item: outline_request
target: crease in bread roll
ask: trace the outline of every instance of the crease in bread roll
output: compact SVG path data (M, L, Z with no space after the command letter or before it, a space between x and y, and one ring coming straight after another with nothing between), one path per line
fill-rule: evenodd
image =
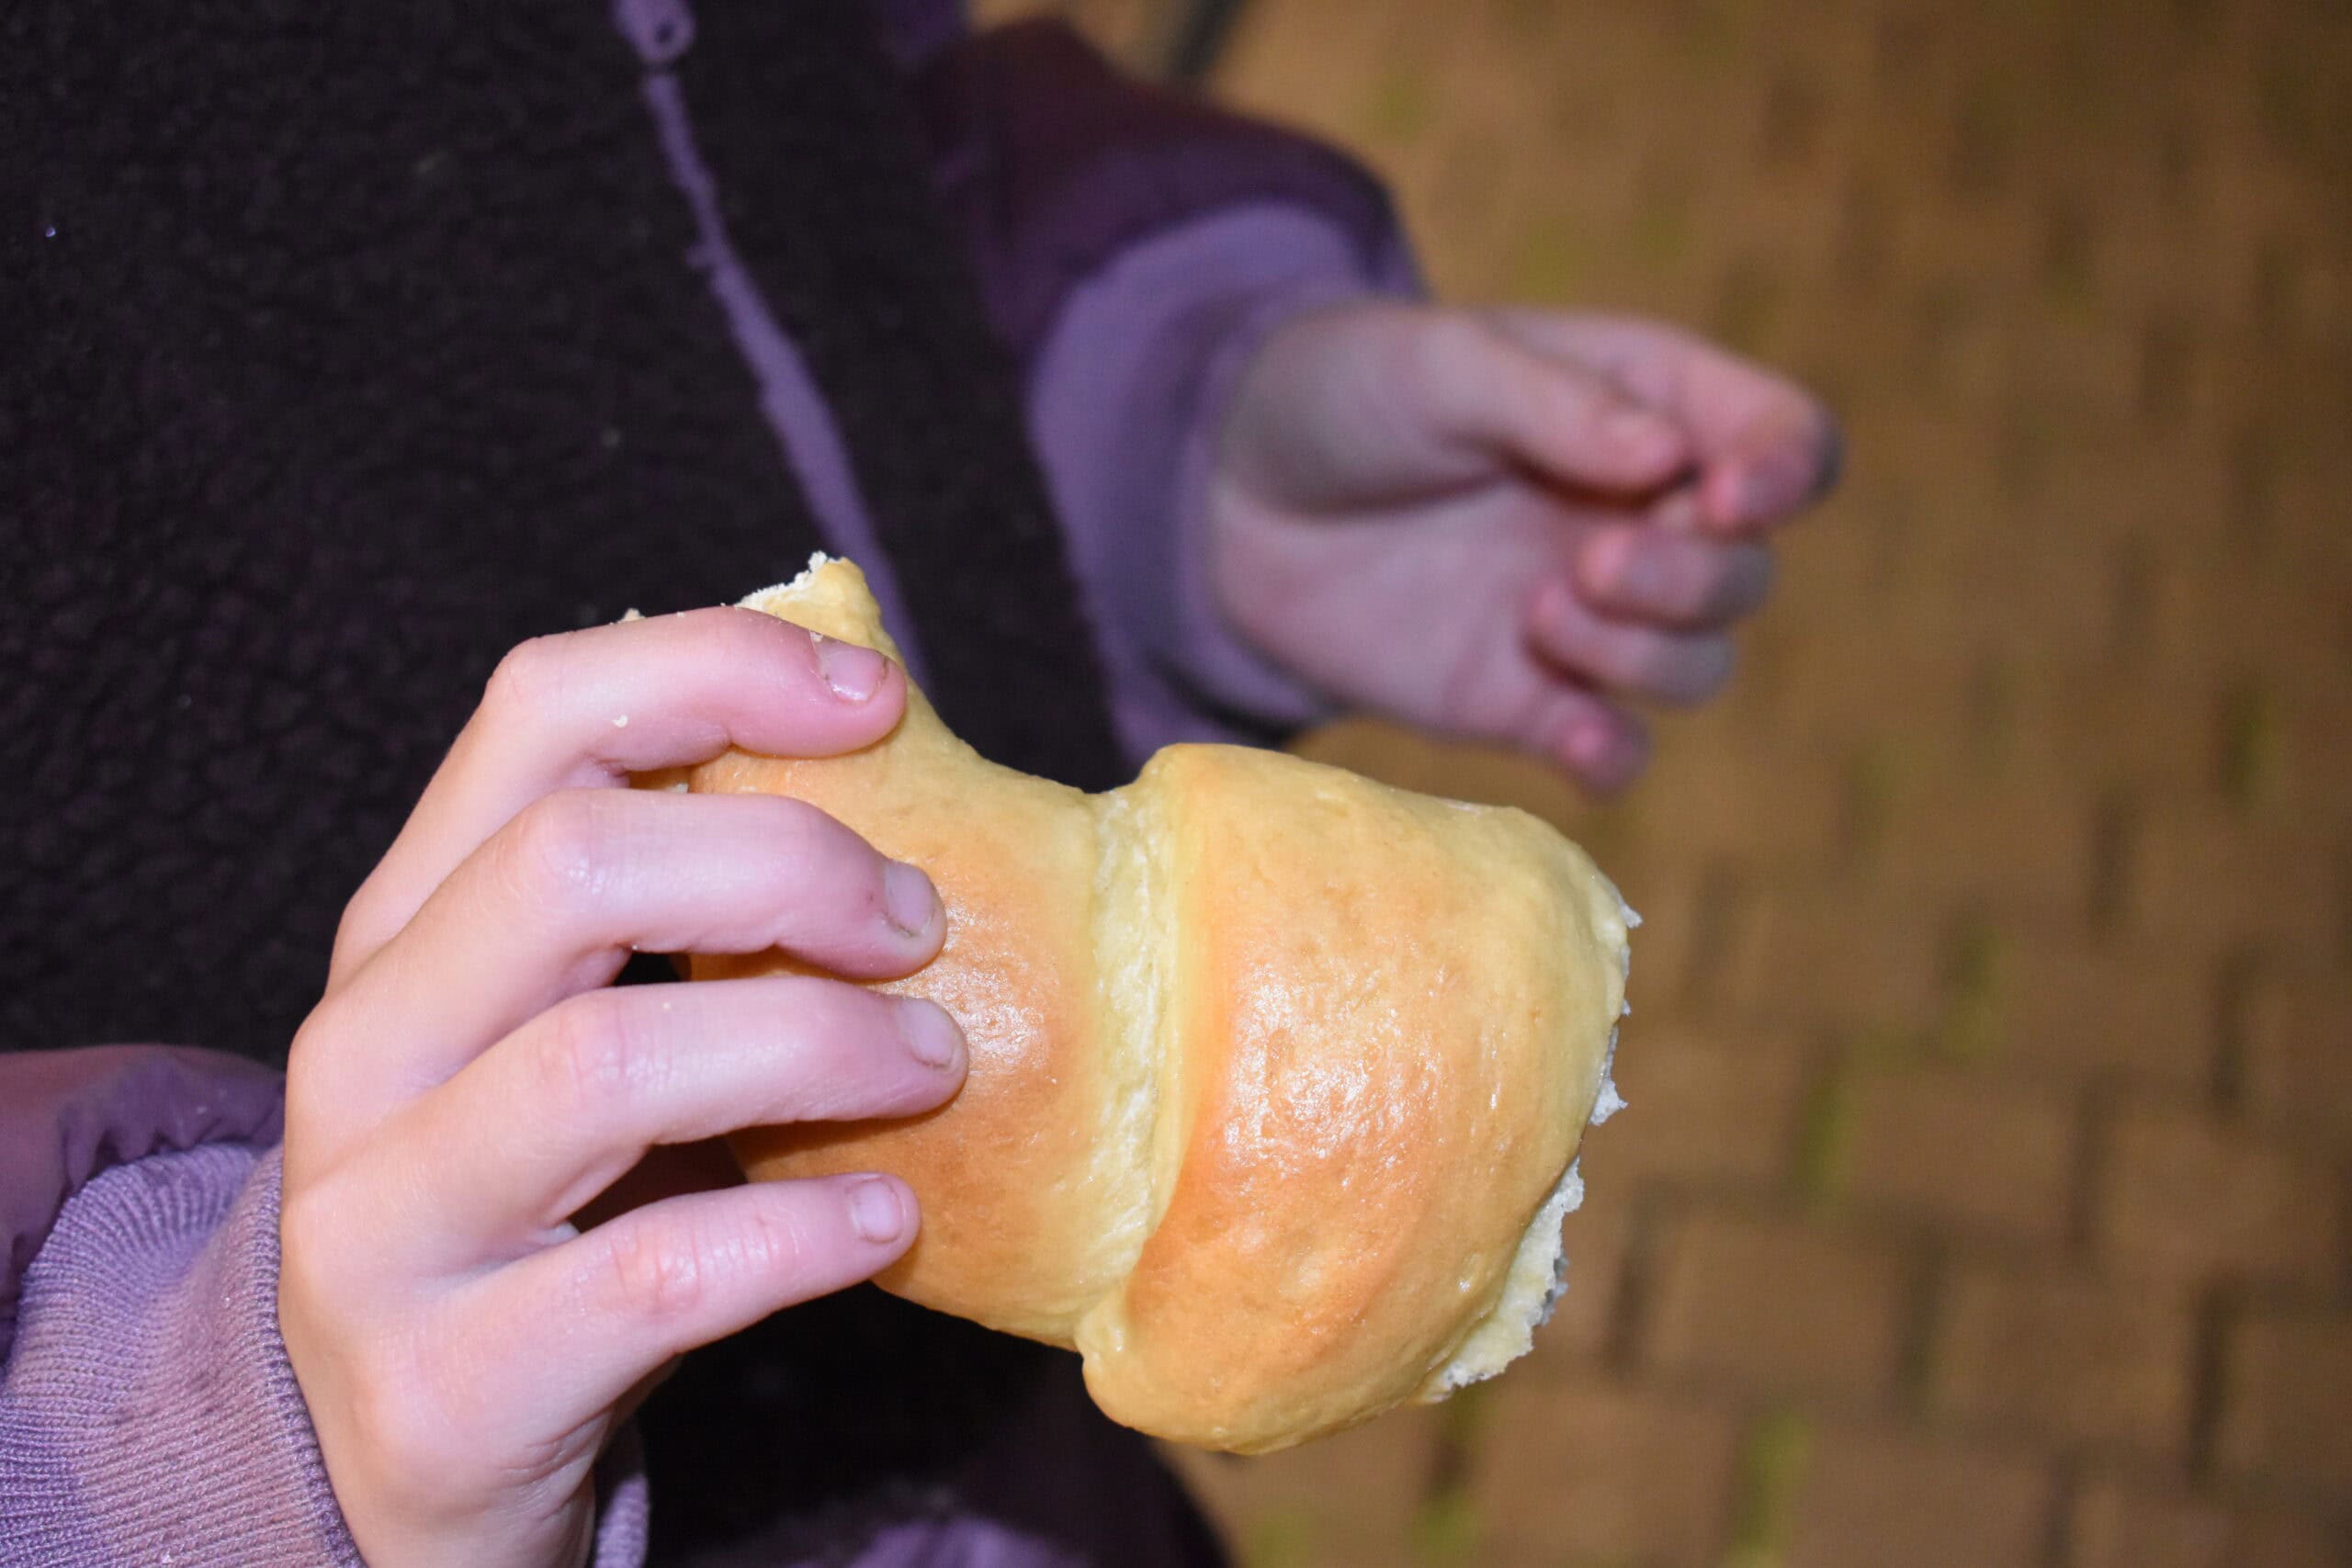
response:
M906 1177L922 1202L922 1233L879 1282L916 1302L1080 1351L1093 1397L1114 1418L1167 1438L1244 1451L1274 1450L1490 1377L1528 1348L1562 1284L1561 1220L1581 1197L1580 1134L1617 1103L1607 1071L1623 998L1630 911L1581 851L1526 813L1412 795L1281 753L1209 745L1166 748L1124 788L1092 796L989 763L946 730L920 692L910 690L906 717L886 740L844 757L786 760L732 752L685 773L692 789L791 794L831 813L883 851L929 871L949 913L945 948L923 971L879 988L933 996L964 1024L972 1065L961 1094L940 1111L902 1121L757 1129L732 1140L740 1162L758 1179L880 1168ZM801 577L743 602L830 636L899 654L855 567L820 556ZM794 968L771 954L693 956L696 979Z
M1102 1052L1119 1069L1111 1086L1120 1103L1113 1134L1097 1150L1105 1188L1116 1194L1104 1218L1107 1230L1123 1240L1114 1272L1123 1277L1129 1270L1164 1208L1181 1153L1160 1112L1163 1066L1169 1056L1167 998L1173 987L1174 935L1164 915L1164 878L1155 849L1161 833L1154 795L1114 793L1089 798L1095 812L1099 858L1092 914L1092 936L1101 1003Z

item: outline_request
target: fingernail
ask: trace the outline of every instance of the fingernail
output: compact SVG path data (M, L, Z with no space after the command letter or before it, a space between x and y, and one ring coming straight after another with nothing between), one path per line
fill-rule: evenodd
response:
M899 1028L909 1053L927 1066L943 1069L954 1068L965 1052L963 1034L952 1017L942 1008L924 999L907 998L899 1003Z
M906 1206L894 1181L876 1177L857 1180L848 1189L847 1204L852 1228L864 1241L879 1244L897 1240L908 1227Z
M884 901L887 915L894 926L909 936L920 936L927 928L937 907L936 894L927 875L916 866L891 861L883 872Z
M1587 721L1576 724L1566 738L1566 749L1571 761L1580 767L1590 768L1596 766L1606 758L1610 746L1610 737L1605 726L1596 722Z
M887 675L888 660L876 649L816 634L811 635L820 673L837 696L851 702L865 702L877 691Z

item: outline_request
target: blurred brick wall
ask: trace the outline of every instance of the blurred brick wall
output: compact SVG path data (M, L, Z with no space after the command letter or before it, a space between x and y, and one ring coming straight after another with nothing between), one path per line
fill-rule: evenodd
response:
M1667 727L1655 774L1607 811L1521 763L1348 725L1308 750L1417 788L1526 804L1589 844L1644 913L1620 1077L1634 1109L1588 1143L1589 1208L1570 1220L1571 1292L1532 1359L1476 1395L1269 1461L1184 1460L1255 1568L1434 1562L1928 1568L2296 1568L2352 1560L2352 7L2312 0L1253 0L1215 83L1221 96L1351 144L1392 180L1442 294L1639 309L1681 319L1810 377L1846 413L1855 461L1842 498L1789 540L1786 573L1726 703ZM1155 6L1064 6L1138 59Z

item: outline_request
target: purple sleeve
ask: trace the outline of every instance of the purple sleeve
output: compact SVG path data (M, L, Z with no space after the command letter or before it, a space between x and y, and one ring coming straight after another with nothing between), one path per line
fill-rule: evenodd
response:
M279 1085L274 1074L232 1058L186 1049L107 1048L0 1057L0 1216L10 1226L8 1265L0 1286L14 1305L14 1337L0 1362L0 1562L233 1562L259 1567L361 1563L338 1511L277 1326ZM602 1568L642 1561L646 1509L643 1479L624 1445L600 1478L608 1485L594 1561Z
M1074 291L1030 376L1032 425L1109 676L1121 741L1136 761L1173 741L1260 739L1331 716L1324 699L1241 641L1224 620L1210 582L1206 520L1216 435L1238 378L1267 335L1302 313L1371 295L1412 296L1419 284L1401 249L1365 262L1320 215L1293 205L1259 201L1196 220L1133 246Z
M1419 283L1384 190L1354 163L1315 141L1121 76L1064 26L1037 22L956 39L915 25L941 9L922 0L884 6L910 63L947 208L970 244L990 320L1015 355L1029 386L1032 425L1109 674L1123 742L1136 760L1172 739L1238 738L1309 723L1328 711L1315 694L1243 645L1224 624L1208 588L1204 523L1207 472L1216 429L1238 376L1265 335L1300 312L1371 294L1417 296Z
M28 1269L69 1198L103 1170L161 1152L185 1150L213 1142L273 1143L279 1137L282 1088L278 1075L253 1063L209 1051L154 1046L107 1046L76 1050L0 1055L0 1228L7 1246L0 1260L0 1366L6 1366L17 1320L20 1287Z
M918 48L902 40L899 57L916 62L910 89L930 146L941 200L972 254L988 317L1024 368L1034 364L1073 292L1134 245L1196 219L1265 201L1298 208L1323 220L1365 276L1377 275L1397 254L1397 231L1385 190L1353 161L1310 139L1223 111L1193 96L1125 77L1062 24L1041 20ZM890 29L900 40L917 39L916 17L933 8L913 0L899 0Z

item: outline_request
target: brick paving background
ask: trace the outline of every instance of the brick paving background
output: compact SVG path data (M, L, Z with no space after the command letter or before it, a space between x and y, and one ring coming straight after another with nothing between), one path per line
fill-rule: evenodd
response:
M1607 810L1514 761L1350 725L1311 739L1311 751L1419 788L1528 805L1589 844L1643 913L1620 1078L1634 1109L1587 1143L1589 1205L1568 1223L1572 1290L1532 1359L1475 1394L1267 1461L1182 1460L1254 1568L1458 1562L1601 1568L2296 1568L2352 1562L2352 8L2318 0L1255 0L1231 38L1213 90L1353 146L1392 180L1442 295L1638 308L1696 324L1810 378L1846 414L1854 460L1843 495L1789 541L1782 585L1726 702L1667 726L1654 775ZM1152 7L1110 0L1076 8L1114 47L1151 48Z

